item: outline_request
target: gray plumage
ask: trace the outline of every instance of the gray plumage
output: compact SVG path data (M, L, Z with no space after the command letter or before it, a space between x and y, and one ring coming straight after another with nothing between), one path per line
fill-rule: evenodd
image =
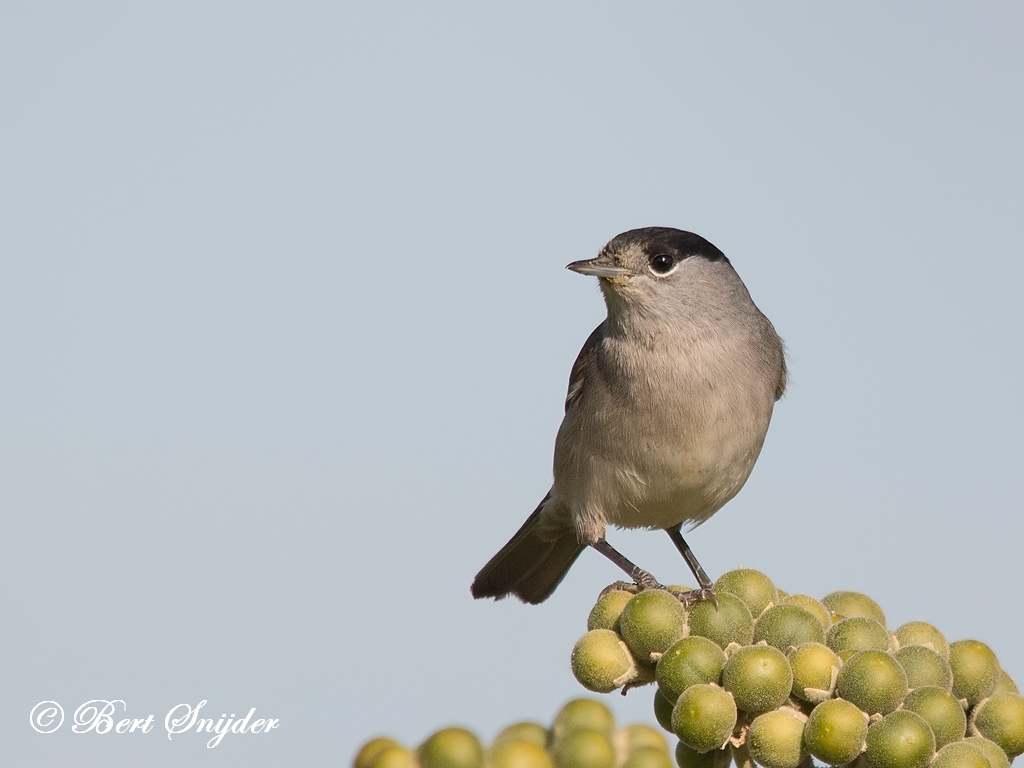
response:
M709 242L694 234L670 228L647 228L628 231L610 241L596 259L569 264L571 270L598 276L609 314L587 339L572 369L564 415L554 446L554 485L521 529L478 574L472 586L473 597L502 597L512 594L529 603L539 603L551 594L584 548L604 539L606 526L655 529L702 523L735 496L747 479L761 450L775 403L786 387L786 370L782 343L768 319L758 310L728 259Z

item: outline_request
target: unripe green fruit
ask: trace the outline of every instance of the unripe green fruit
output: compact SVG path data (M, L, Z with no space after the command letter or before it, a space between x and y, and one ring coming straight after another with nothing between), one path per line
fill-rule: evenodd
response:
M732 763L731 753L728 749L714 750L703 753L698 752L689 747L680 740L676 746L675 753L676 763L679 768L728 768Z
M842 765L852 762L861 752L865 743L868 727L868 718L856 705L841 699L832 699L817 705L811 713L804 729L804 743L811 755L821 761L830 765Z
M819 601L810 596L802 594L794 594L780 600L782 604L791 604L805 609L817 618L821 624L823 628L827 630L831 623L831 612Z
M947 691L951 691L953 676L949 664L939 653L923 645L907 645L898 649L893 655L903 668L907 675L909 689L925 686L935 686Z
M784 708L764 713L753 719L747 734L747 745L753 759L763 768L797 768L807 755L803 742L804 726L808 718L797 711Z
M622 590L615 590L600 597L593 607L588 617L587 630L602 629L608 629L618 632L620 628L620 617L625 606L634 595L630 592Z
M785 653L790 648L806 643L825 643L825 631L818 619L808 611L796 605L790 604L781 604L768 607L754 623L753 643L764 641Z
M727 660L722 673L723 688L732 694L739 709L750 713L767 712L783 704L790 695L793 682L793 674L788 661L783 653L776 648L766 645L739 647Z
M793 674L792 694L799 699L813 703L819 703L829 698L833 691L841 663L837 655L826 646L820 643L805 643L790 652L788 657Z
M969 706L974 706L992 693L999 678L1000 669L997 657L987 645L975 640L961 640L951 644L949 661L953 676L952 694L959 699L967 699Z
M461 728L448 728L437 732L427 739L418 749L418 757L421 768L481 768L483 764L483 749L476 736L468 730Z
M603 733L589 728L578 728L567 733L554 747L552 754L556 768L615 768L615 757L611 743Z
M399 743L390 738L384 737L379 737L370 740L361 746L354 760L353 768L371 768L378 755L388 748L402 748Z
M913 712L901 710L891 713L869 726L866 738L866 750L863 757L870 768L927 768L934 754L936 741L929 724L919 715Z
M637 723L626 726L615 735L614 745L621 760L636 750L653 747L659 749L663 752L668 753L668 743L662 734L652 727L641 723Z
M754 569L742 568L724 573L714 584L714 590L717 596L724 592L732 594L741 599L748 608L753 618L758 617L770 603L777 603L779 599L777 590L768 576Z
M387 746L376 755L372 763L369 764L369 768L417 768L416 757L411 751L400 746Z
M911 621L900 626L894 634L899 647L914 645L924 645L931 648L947 661L949 657L949 644L943 634L935 627L928 623L920 621Z
M972 736L963 740L979 749L989 762L992 768L1009 768L1010 761L1005 752L997 745L993 742L981 736Z
M863 617L872 618L884 627L886 622L884 613L878 603L865 594L857 592L841 590L831 593L822 599L822 604L833 613L843 618Z
M552 726L552 743L557 744L569 733L576 729L585 728L597 731L610 741L613 737L615 730L615 724L614 717L610 709L602 703L593 699L582 698L570 701L557 713Z
M691 685L706 683L719 683L726 658L724 651L712 641L704 637L692 636L678 641L666 651L658 663L656 671L656 679L660 690L668 701L676 701L681 693Z
M753 619L750 611L740 598L728 592L723 592L717 595L718 607L710 600L701 601L690 609L688 617L689 634L708 638L724 649L731 643L735 642L741 645L747 645L751 643L753 635Z
M672 721L672 713L675 702L668 700L659 690L655 692L653 708L656 720L663 729L669 732L673 732Z
M519 722L508 726L501 730L495 737L491 745L495 746L506 741L525 741L546 749L549 737L548 730L541 725L533 722Z
M936 686L923 686L909 692L903 703L903 709L917 713L927 721L935 737L937 749L963 738L966 731L967 719L962 707L952 694Z
M1014 693L1003 693L994 695L980 703L971 718L971 733L980 735L994 742L1012 759L1024 752L1024 698Z
M937 753L930 764L930 768L991 768L991 764L976 746L965 741L961 741L946 745Z
M623 610L620 619L620 631L623 639L636 657L641 661L652 662L651 654L656 653L661 654L685 635L687 613L677 598L665 590L653 589L643 591L631 598Z
M836 652L851 650L879 650L884 651L888 649L890 636L884 626L871 618L863 617L853 617L841 620L829 627L826 636L825 643Z
M510 740L501 743L492 748L488 756L487 764L488 768L553 768L554 764L551 757L546 750L532 743L526 741Z
M679 698L673 710L672 721L673 731L684 744L701 753L722 748L732 733L737 721L737 708L732 696L722 688L713 684L701 684L689 687Z
M1019 694L1018 688L1014 681L1005 670L1000 669L1000 671L996 686L993 691L993 695L997 693L1015 693Z
M634 751L630 754L626 761L622 764L622 768L675 768L674 764L667 751L653 747L645 747Z
M867 650L857 653L844 663L838 675L836 689L840 697L854 704L868 714L878 713L886 715L898 707L908 692L906 673L893 657L883 651Z
M574 675L581 685L594 692L607 693L617 689L637 676L637 669L630 651L614 631L606 629L596 629L588 632L576 643L571 655L571 667Z

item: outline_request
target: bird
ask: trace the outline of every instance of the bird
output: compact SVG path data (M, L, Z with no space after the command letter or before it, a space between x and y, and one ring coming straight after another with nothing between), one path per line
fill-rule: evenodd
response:
M471 586L472 597L500 599L511 595L528 604L540 604L552 594L581 553L589 547L602 554L628 575L631 582L617 582L604 589L670 589L622 555L606 540L607 527L666 531L697 580L696 590L670 590L686 605L714 597L713 584L681 535L684 524L689 530L706 521L738 493L750 475L764 443L775 404L786 390L787 368L783 343L769 319L758 309L727 256L698 234L670 227L646 227L622 232L607 243L595 258L571 262L566 269L598 278L608 315L589 336L572 366L562 421L555 440L552 487L519 530L477 574Z

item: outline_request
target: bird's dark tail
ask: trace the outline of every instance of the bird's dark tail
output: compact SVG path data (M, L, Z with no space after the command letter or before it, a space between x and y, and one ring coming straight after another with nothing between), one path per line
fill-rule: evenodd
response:
M575 529L571 527L560 533L546 529L541 537L540 514L549 497L546 497L514 536L478 573L471 587L473 598L491 597L501 599L511 594L530 604L540 604L551 595L585 547L578 540Z

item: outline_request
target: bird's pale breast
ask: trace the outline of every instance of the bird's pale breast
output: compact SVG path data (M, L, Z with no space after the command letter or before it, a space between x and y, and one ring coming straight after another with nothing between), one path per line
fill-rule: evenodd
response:
M571 511L580 532L603 534L603 523L632 528L666 528L682 522L702 523L736 494L746 482L761 449L772 412L775 391L766 384L763 355L745 337L733 340L718 337L715 344L660 345L636 355L635 346L611 338L603 340L593 374L589 376L579 403L566 414L555 445L555 493Z

